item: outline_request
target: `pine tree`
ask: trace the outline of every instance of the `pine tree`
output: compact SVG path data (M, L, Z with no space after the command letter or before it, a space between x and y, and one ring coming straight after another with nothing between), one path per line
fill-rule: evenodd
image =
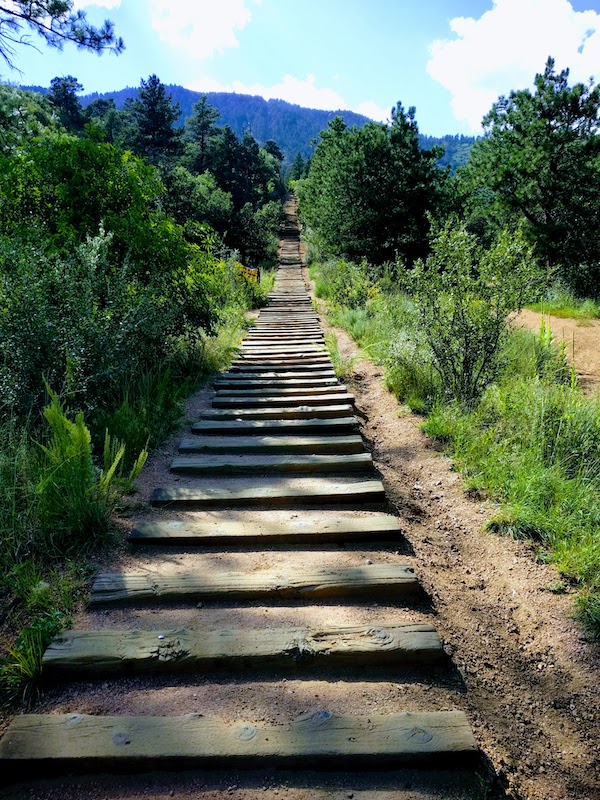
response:
M13 59L16 52L15 45L32 45L28 38L22 31L30 29L39 35L50 46L61 50L65 42L69 42L80 48L101 54L104 50L110 50L118 54L124 50L123 40L115 36L113 23L106 20L101 28L97 28L87 22L85 11L79 10L73 13L74 0L12 0L6 5L0 5L0 55L10 67L14 68Z
M205 93L200 98L192 108L192 114L185 122L185 135L193 144L192 156L191 160L194 171L201 173L210 168L210 153L211 147L219 130L215 124L220 115L219 111L209 104Z
M156 75L151 75L146 82L142 79L137 99L128 101L126 105L126 111L132 123L128 144L133 151L150 163L156 165L177 154L180 146L181 130L173 128L180 115L179 107L166 92L165 87Z

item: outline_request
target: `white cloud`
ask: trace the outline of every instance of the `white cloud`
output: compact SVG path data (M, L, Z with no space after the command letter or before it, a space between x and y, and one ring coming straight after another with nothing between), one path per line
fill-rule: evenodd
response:
M235 81L230 84L225 84L209 78L196 80L186 84L186 88L206 92L214 91L229 92L262 96L266 99L280 99L306 107L330 110L340 110L348 107L343 97L334 90L326 87L321 88L316 85L316 77L310 73L303 80L288 74L277 84L270 86L266 86L259 84L244 84L240 81Z
M390 121L391 117L391 111L392 105L388 108L384 108L372 101L367 101L360 104L355 108L353 110L373 120L384 123Z
M121 4L121 0L74 0L73 6L74 10L82 9L86 7L93 6L109 9L119 8Z
M189 57L198 60L210 58L216 53L222 53L225 49L239 46L236 32L242 30L250 21L253 15L246 0L149 0L150 20L160 39Z
M430 59L427 65L428 74L451 92L453 113L457 120L466 121L473 132L480 132L481 119L500 95L532 85L535 74L541 72L548 56L555 57L557 70L569 67L572 81L586 81L592 76L597 79L600 74L600 15L594 11L575 12L569 0L493 0L493 8L477 19L460 17L450 20L450 27L457 37L451 40L435 40L430 47Z

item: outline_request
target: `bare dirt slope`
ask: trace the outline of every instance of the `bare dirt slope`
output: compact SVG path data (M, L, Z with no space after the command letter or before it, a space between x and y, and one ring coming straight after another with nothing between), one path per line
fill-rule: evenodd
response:
M574 359L577 371L580 377L582 388L588 394L596 393L600 387L600 319L570 319L544 315L545 319L549 321L555 340L559 342L564 340L567 344L567 356L571 361L574 351ZM524 308L515 320L515 324L539 333L542 314Z

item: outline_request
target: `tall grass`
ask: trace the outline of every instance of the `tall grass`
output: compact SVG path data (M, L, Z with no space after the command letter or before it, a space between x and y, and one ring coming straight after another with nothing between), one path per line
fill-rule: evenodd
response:
M551 288L542 301L532 304L528 307L537 312L563 318L586 319L600 318L600 302L589 298L577 298L566 288L558 284Z
M509 332L500 353L500 369L495 381L486 388L478 402L467 409L448 397L415 321L416 310L411 299L398 292L374 296L360 307L345 307L329 297L329 317L332 323L347 330L364 352L386 367L386 383L399 399L425 416L423 430L443 443L464 475L467 485L495 499L501 505L489 525L495 531L536 541L540 556L554 563L563 576L578 589L576 605L581 619L600 638L600 398L586 398L580 391L575 373L565 359L564 348L555 346L550 328L544 323L538 335L520 329Z

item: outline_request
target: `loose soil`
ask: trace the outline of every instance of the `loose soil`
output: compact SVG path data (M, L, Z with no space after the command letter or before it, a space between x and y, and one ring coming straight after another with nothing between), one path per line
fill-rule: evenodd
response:
M563 318L541 314L524 308L517 317L514 324L539 333L542 316L548 322L557 342L565 341L567 345L566 354L570 363L574 359L576 368L583 391L587 394L597 393L600 386L600 319L579 319Z
M572 619L573 596L553 594L549 589L560 580L554 568L537 562L532 545L483 532L482 525L494 510L491 504L467 497L450 461L438 452L420 429L420 418L404 412L384 386L381 369L366 361L357 361L351 381L364 436L403 527L405 538L395 545L365 545L248 549L155 548L113 551L99 567L111 571L161 568L172 570L254 570L276 567L354 566L374 562L413 563L428 596L420 603L401 607L379 603L297 603L229 605L207 604L192 608L128 608L79 612L74 627L103 628L233 627L370 623L383 620L430 621L436 626L453 666L426 671L306 673L301 675L233 674L114 678L102 681L79 681L46 687L36 712L110 714L217 714L226 719L274 720L324 708L340 713L392 712L407 709L466 710L491 774L495 770L509 797L525 800L600 800L599 720L600 680L598 649ZM81 777L14 787L2 797L32 800L184 798L251 800L311 800L351 798L358 800L479 800L487 796L473 777L441 772L426 776L406 771L382 775L264 773L195 773ZM179 431L148 462L123 527L144 516L158 518L165 513L145 506L154 487L174 481L167 469L183 433ZM190 421L211 402L209 388L191 398L185 412ZM343 331L336 330L342 356L356 355L357 347ZM257 517L298 512L256 512Z

